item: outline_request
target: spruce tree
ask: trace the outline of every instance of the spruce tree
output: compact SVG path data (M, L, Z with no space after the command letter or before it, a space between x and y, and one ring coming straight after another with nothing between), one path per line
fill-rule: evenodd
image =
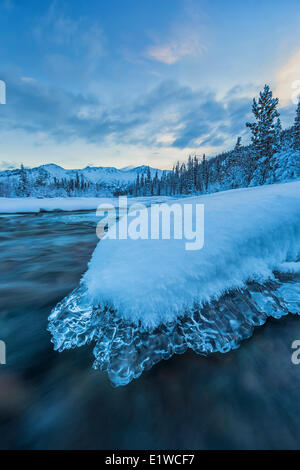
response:
M263 92L260 92L258 102L254 97L252 109L254 115L256 119L256 123L246 123L246 126L250 128L252 132L252 141L258 157L271 157L276 149L277 139L277 132L280 125L280 121L273 122L280 116L277 108L279 100L272 97L272 92L269 86L265 85Z
M138 172L135 185L135 196L139 196L140 194L140 177Z
M152 183L150 167L148 165L147 169L146 184L146 194L144 195L150 196L152 192Z
M300 151L300 98L299 101L296 112L296 116L293 131L293 142L294 148L296 151Z
M281 132L281 126L279 118L279 113L277 109L278 103L279 102L278 98L273 98L269 85L265 85L264 90L260 94L258 101L254 98L252 110L257 122L251 123L246 123L246 126L250 128L252 132L252 141L256 159L258 160L257 176L259 184L264 184L266 180L271 167L270 162L273 155L278 149L279 143L279 139Z
M194 164L191 155L189 155L187 165L186 185L186 192L189 194L193 192L195 188L194 187Z
M46 186L47 181L46 181L47 179L45 171L43 169L39 169L37 178L35 184L35 185L37 188Z
M242 137L239 136L237 139L236 146L235 144L235 149L234 149L237 154L240 154L240 151L242 147L241 141L242 143Z
M208 191L209 175L208 165L207 163L206 156L207 155L203 154L202 163L202 172L203 178L204 188L206 192Z
M21 196L29 197L29 185L27 176L26 171L24 168L23 164L21 164L20 171L20 177L18 187L18 194Z

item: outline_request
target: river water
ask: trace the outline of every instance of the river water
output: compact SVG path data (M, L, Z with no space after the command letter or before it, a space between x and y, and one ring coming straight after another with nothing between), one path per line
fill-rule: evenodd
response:
M105 373L91 369L93 354L90 346L60 353L53 351L50 334L47 330L47 319L52 308L77 286L97 243L96 224L98 220L93 212L48 213L0 216L0 340L5 341L7 348L7 365L0 365L0 448L9 449L248 449L300 448L300 367L291 363L292 342L300 337L300 318L291 315L278 320L270 319L265 326L257 328L253 337L243 342L240 348L224 355L218 354L202 357L189 352L160 363L125 387L112 388Z

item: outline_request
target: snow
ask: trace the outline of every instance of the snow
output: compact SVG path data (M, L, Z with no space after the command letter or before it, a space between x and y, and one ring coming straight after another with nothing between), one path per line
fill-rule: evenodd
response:
M99 204L106 203L111 203L113 199L111 198L82 198L78 197L70 198L47 198L43 199L35 198L2 198L0 200L0 213L36 213L42 211L55 211L60 210L65 211L88 210L93 210L97 208Z
M282 182L290 180L296 178L300 178L300 152L297 152L293 149L289 149L275 154L273 157L272 164L276 181L280 181Z
M300 262L284 262L278 266L278 270L282 273L291 273L295 274L299 273L300 275Z
M105 204L117 206L119 199L117 198L104 198L84 197L54 198L10 198L0 197L0 214L25 213L37 213L41 211L68 211L91 210L96 210L100 204ZM152 202L162 202L173 198L165 196L158 197L129 198L130 203L141 202L146 205L148 205Z
M103 240L98 243L81 284L87 289L89 302L93 305L112 305L122 319L151 328L171 322L193 308L195 303L200 305L220 297L225 291L244 287L247 281L252 280L262 282L273 277L273 271L280 268L281 263L294 263L299 260L300 246L300 181L288 183L234 190L178 200L178 204L205 204L205 241L203 249L196 251L186 251L185 246L186 240L163 240L139 239L113 240L108 238L111 228Z

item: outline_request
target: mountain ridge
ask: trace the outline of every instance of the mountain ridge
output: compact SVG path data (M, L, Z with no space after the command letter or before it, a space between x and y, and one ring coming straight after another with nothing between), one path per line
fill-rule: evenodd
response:
M66 169L54 163L50 163L30 168L18 168L0 171L0 187L2 193L14 195L17 191L18 186L27 186L30 195L40 194L43 195L43 187L48 187L48 194L52 185L52 195L58 195L66 191L82 190L84 188L85 193L89 188L92 194L107 195L111 195L118 191L123 191L135 182L137 175L146 175L148 170L148 166L142 165L135 167L126 167L122 168L99 166L100 167L87 166L81 169ZM163 170L150 167L151 179L157 174L160 178L164 172L168 173L171 170Z

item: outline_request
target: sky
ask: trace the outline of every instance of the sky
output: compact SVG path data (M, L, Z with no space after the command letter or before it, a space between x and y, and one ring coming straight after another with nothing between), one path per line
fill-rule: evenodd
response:
M270 84L275 95L280 98L280 109L283 126L292 125L300 86L300 7L298 0L153 0L0 0L0 79L6 84L6 104L0 104L0 170L16 167L23 163L27 168L53 162L66 168L83 168L87 166L114 166L120 168L127 166L150 165L157 168L171 168L177 160L185 160L188 155L206 153L208 157L232 148L238 136L242 136L244 143L248 143L250 137L244 123L252 119L251 108L252 100L266 83Z

